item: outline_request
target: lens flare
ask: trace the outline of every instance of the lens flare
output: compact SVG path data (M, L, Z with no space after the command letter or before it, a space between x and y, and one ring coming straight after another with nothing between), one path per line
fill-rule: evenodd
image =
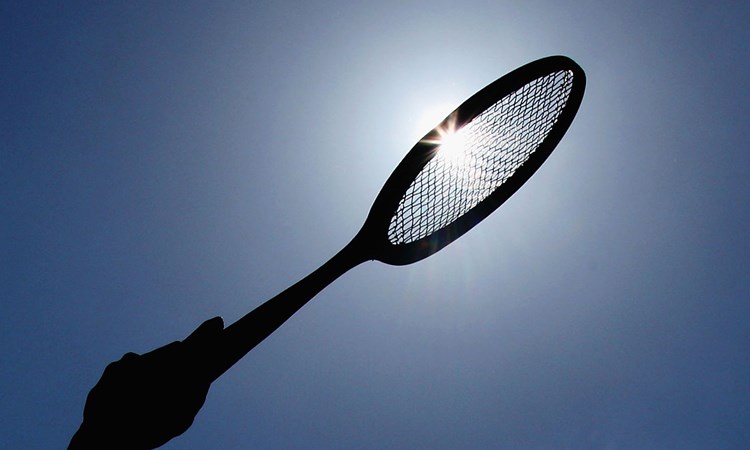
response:
M466 138L466 133L460 130L458 131L454 131L448 132L441 137L438 157L451 162L458 162L464 159L467 155L466 148L467 139Z
M438 135L431 143L438 145L435 150L437 154L435 158L441 161L449 167L460 167L468 162L467 159L471 157L468 147L469 143L468 134L466 128L457 129L456 119L452 115L441 127L436 130Z

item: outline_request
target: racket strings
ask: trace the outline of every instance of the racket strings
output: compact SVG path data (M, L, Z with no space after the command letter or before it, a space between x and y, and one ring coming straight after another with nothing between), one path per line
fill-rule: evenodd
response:
M573 73L569 71L559 71L533 81L503 98L472 120L458 131L444 130L441 145L436 149L437 153L418 174L400 201L395 214L391 219L388 231L388 239L394 245L410 243L422 239L447 226L465 214L490 195L517 171L546 138L567 103L573 84Z

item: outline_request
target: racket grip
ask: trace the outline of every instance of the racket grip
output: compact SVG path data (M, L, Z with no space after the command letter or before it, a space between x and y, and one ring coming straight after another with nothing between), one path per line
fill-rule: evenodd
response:
M360 244L361 240L356 236L351 242L324 264L306 277L256 308L232 324L225 328L211 377L212 381L219 377L251 350L277 329L296 312L322 290L350 269L369 259Z

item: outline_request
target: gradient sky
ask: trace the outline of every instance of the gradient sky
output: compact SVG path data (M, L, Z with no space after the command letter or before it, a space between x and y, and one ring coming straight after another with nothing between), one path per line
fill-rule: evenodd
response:
M559 147L531 180L486 221L432 258L404 268L365 263L338 280L216 382L191 429L162 448L359 449L408 448L663 449L750 448L750 176L750 90L750 7L747 2L464 1L313 2L107 2L75 6L74 2L2 2L0 17L0 449L64 448L80 423L85 397L107 364L129 351L144 352L184 337L206 319L220 314L229 324L319 266L356 234L384 180L425 130L424 116L437 109L445 113L482 87L520 65L554 53L572 57L587 71L588 87L579 114Z

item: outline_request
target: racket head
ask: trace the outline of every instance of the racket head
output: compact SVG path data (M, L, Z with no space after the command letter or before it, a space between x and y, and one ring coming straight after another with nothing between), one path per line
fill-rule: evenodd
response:
M419 141L402 160L387 180L376 199L362 229L355 240L367 248L371 258L393 265L406 265L423 259L442 249L479 223L512 196L539 168L555 148L569 127L581 103L585 87L585 75L580 66L566 56L551 56L527 64L498 79L469 98ZM474 126L490 108L502 108L503 101L531 86L539 80L557 82L555 77L565 77L564 92L554 92L566 97L545 131L533 149L527 150L510 175L490 187L491 193L487 194L487 187L481 199L466 203L455 217L442 218L443 223L429 225L430 213L410 211L405 209L427 210L435 206L430 192L421 192L415 201L415 190L428 190L436 184L428 171L441 164L437 159L443 138L447 131L458 132L468 125ZM495 128L491 133L504 133ZM490 148L489 152L497 152L498 148ZM410 229L419 223L417 231ZM445 202L460 201L448 198Z

